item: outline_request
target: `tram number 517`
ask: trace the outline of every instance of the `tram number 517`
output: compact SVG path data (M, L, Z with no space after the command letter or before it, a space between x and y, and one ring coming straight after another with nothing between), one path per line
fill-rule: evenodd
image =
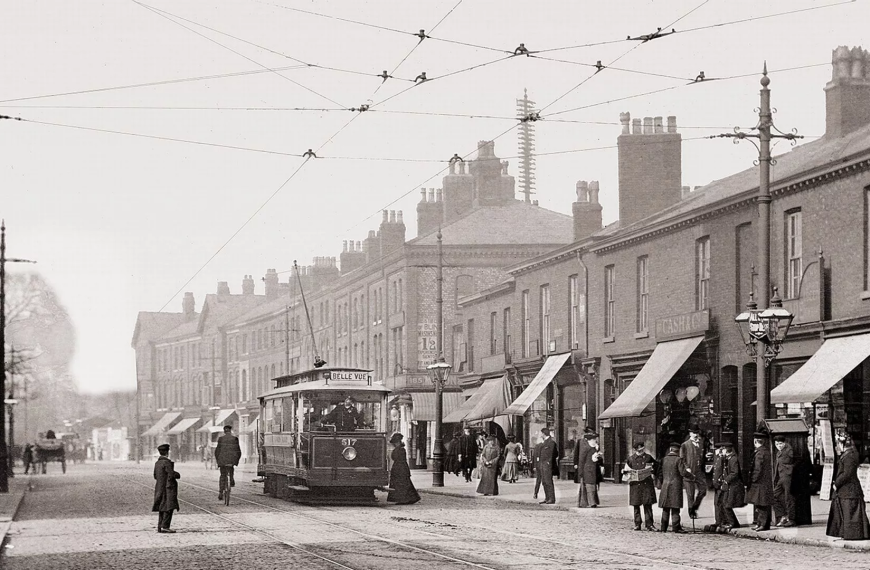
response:
M355 438L345 438L341 440L342 447L343 446L347 447L349 446L353 446L359 441Z

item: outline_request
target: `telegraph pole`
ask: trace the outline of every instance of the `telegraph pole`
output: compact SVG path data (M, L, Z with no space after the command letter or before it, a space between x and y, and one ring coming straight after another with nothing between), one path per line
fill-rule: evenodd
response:
M7 259L5 253L6 248L5 233L5 220L0 220L0 396L6 393L5 381L6 377L5 348L5 262L30 263L36 263L35 261L20 259ZM8 481L9 451L6 444L5 420L6 405L0 406L0 493L9 493Z

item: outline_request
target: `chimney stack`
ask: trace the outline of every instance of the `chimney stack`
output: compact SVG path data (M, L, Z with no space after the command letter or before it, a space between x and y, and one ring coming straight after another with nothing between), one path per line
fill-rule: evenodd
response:
M869 124L870 124L870 52L863 50L860 46L850 49L846 46L840 46L832 52L832 79L824 88L826 96L826 139L839 138Z
M221 296L230 295L230 290L227 282L223 281L222 282L218 282L217 287L217 295Z
M195 305L194 294L191 292L185 292L182 303L182 307L184 316L188 320L192 319L195 315Z
M401 211L397 212L384 210L383 215L384 216L378 233L380 237L382 254L385 254L403 246L405 242L405 233L406 229L402 219L402 215Z
M273 299L279 297L279 278L276 269L272 268L273 269L268 269L264 278L265 286L265 294L267 299Z
M574 242L580 241L588 237L598 231L602 228L602 208L598 201L599 187L598 181L578 181L576 184L577 201L573 203L572 208L574 224Z
M629 120L633 126L630 134L621 134L618 138L619 193L619 223L624 227L658 212L678 202L682 195L681 172L681 135L677 132L676 117L668 116L666 133L661 117L644 117L642 131L640 119L631 120L629 113L621 113L620 118L624 133Z
M254 295L254 281L251 275L245 275L242 282L242 291L243 295Z
M342 276L366 264L366 256L362 249L361 243L350 240L348 243L350 247L346 247L340 256L340 270Z

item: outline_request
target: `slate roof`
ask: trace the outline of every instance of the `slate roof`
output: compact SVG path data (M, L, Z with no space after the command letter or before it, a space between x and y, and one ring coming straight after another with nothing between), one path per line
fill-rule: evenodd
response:
M266 316L285 309L288 304L291 304L291 295L283 295L264 303L236 316L233 323L243 323L255 320L260 317Z
M265 303L266 299L264 295L229 295L207 294L198 323L198 330L202 331L206 325L211 329L215 329L221 326L237 321L238 317L246 313L255 307Z
M573 241L573 217L520 201L516 201L508 205L478 207L463 217L441 228L443 245L548 245L569 243ZM409 241L407 245L437 245L436 231Z
M199 313L194 313L194 315L188 320L161 335L161 340L166 340L170 339L188 337L196 334L198 329L198 323Z
M775 188L778 182L788 181L810 177L818 171L833 167L870 151L870 124L842 137L829 139L823 137L817 140L803 144L781 155L775 156L776 164L771 166L771 189ZM602 238L651 226L665 224L669 221L684 217L694 212L704 210L739 197L744 194L748 197L756 192L759 185L759 172L756 166L711 183L693 192L689 196L672 206L628 226L613 223L592 236Z
M138 314L133 337L131 341L131 346L135 347L137 340L140 336L146 341L156 339L185 321L184 313L179 313L151 312L141 311Z

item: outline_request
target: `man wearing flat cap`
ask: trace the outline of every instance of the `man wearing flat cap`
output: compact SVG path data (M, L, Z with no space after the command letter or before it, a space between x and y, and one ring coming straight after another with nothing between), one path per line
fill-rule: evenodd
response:
M551 436L550 429L545 427L541 429L542 442L539 450L538 461L538 465L541 475L541 482L544 489L545 496L545 500L540 502L540 504L555 504L555 492L553 478L554 472L558 472L558 466L560 455L558 446Z
M684 485L687 499L689 515L692 519L697 518L697 512L707 491L705 468L705 451L702 442L700 427L696 424L690 424L688 428L689 437L680 447L680 456L683 460L688 474L684 476Z
M639 441L634 443L634 453L627 459L622 472L630 475L629 490L629 503L634 509L634 531L641 531L641 506L643 507L646 530L651 531L656 531L654 523L652 505L656 503L655 487L652 473L655 465L655 459L645 451L645 442Z
M155 490L152 512L159 512L157 533L176 533L170 528L174 509L178 511L179 507L177 494L178 488L177 480L181 475L174 470L174 463L168 457L170 444L161 444L157 448L160 455L154 466Z
M771 518L771 506L773 502L774 493L773 488L771 455L769 447L769 437L767 433L757 431L754 435L754 452L749 485L746 497L746 501L753 504L753 517L755 524L751 529L755 531L765 531L770 530Z
M599 450L598 434L594 432L585 432L582 440L578 440L575 445L574 454L575 482L580 484L578 496L578 508L597 508L599 504L598 491L598 485L600 481L600 466L603 462L603 457Z

